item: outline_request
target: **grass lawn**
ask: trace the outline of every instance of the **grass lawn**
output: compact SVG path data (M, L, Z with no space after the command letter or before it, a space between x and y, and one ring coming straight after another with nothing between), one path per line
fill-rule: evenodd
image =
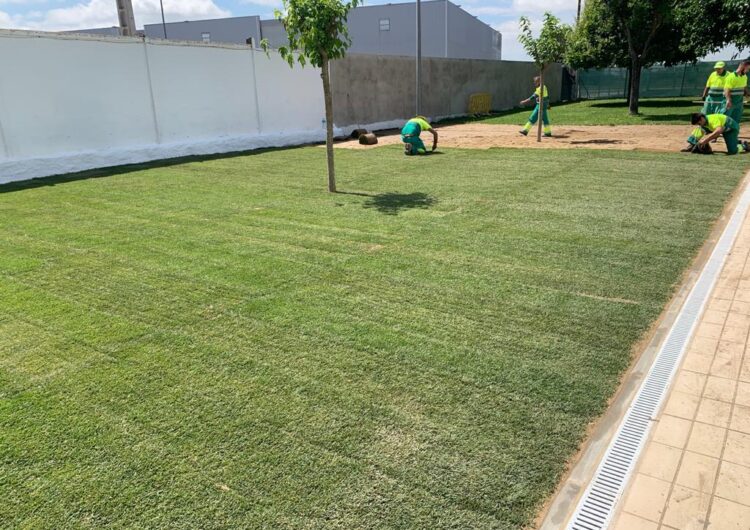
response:
M640 116L628 116L628 104L624 99L612 100L591 100L571 103L553 104L550 109L550 119L553 125L637 125L662 124L689 125L690 113L701 111L701 106L692 102L697 100L697 98L642 99L640 103ZM493 124L524 124L534 107L528 106L527 108L505 111L483 121ZM743 122L750 121L750 110L746 107Z
M318 146L109 172L106 178L64 178L0 187L0 489L0 519L7 528L519 528L530 522L554 488L590 421L602 412L629 361L631 348L660 312L750 160L609 151L452 150L441 156L406 159L398 148L337 152L341 194L325 194L325 155Z

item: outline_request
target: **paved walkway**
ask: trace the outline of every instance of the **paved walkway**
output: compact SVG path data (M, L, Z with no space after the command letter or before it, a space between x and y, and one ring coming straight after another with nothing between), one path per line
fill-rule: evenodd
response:
M695 333L660 415L657 419L611 528L615 530L699 529L722 530L750 530L750 354L748 347L750 328L750 218L747 217Z

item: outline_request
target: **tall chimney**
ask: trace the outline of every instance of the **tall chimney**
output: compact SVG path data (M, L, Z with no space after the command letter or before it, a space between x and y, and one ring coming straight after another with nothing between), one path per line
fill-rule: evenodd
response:
M136 31L133 8L132 5L132 0L116 0L120 30L120 34L123 36L136 36Z

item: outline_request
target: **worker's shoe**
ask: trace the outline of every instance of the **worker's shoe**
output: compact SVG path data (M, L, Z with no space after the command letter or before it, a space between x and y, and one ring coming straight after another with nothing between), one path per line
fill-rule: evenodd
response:
M550 132L548 133L544 133L543 136L546 137L552 137L552 133Z
M750 142L746 141L743 141L742 144L743 147L745 152L750 152Z
M413 151L413 147L411 144L407 143L405 144L404 145L404 154L408 156L410 156L414 154Z
M524 129L523 129L519 131L520 134L524 136L528 136L528 130Z

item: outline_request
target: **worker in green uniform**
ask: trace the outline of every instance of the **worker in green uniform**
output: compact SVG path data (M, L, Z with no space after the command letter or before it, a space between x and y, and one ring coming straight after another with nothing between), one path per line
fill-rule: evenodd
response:
M535 92L528 98L520 102L521 107L533 101L536 105L532 113L524 127L520 132L522 135L526 136L537 121L541 111L541 117L544 127L543 132L545 137L551 137L552 135L548 113L549 105L549 96L547 86L541 86L541 80L538 75L534 80L536 88Z
M410 155L427 154L428 152L420 136L423 131L430 132L433 136L432 152L436 150L438 142L438 133L434 130L425 117L421 116L417 116L406 123L401 132L401 138L404 145L404 150L406 155Z
M744 108L744 97L749 94L748 89L747 74L750 69L750 60L745 60L740 64L735 72L728 74L724 86L725 100L726 100L724 113L733 119L739 125L742 120Z
M687 141L689 145L686 150L693 151L694 146L702 147L708 144L719 136L723 136L727 149L728 154L733 155L739 152L750 152L750 144L746 141L740 143L738 138L739 132L739 124L732 118L724 114L717 114L706 115L702 113L694 113L691 117L691 124L697 126Z
M717 61L714 66L714 71L710 74L703 92L704 105L702 111L703 114L708 115L718 113L723 111L725 100L724 94L725 82L728 75L726 69L726 65L724 61Z

